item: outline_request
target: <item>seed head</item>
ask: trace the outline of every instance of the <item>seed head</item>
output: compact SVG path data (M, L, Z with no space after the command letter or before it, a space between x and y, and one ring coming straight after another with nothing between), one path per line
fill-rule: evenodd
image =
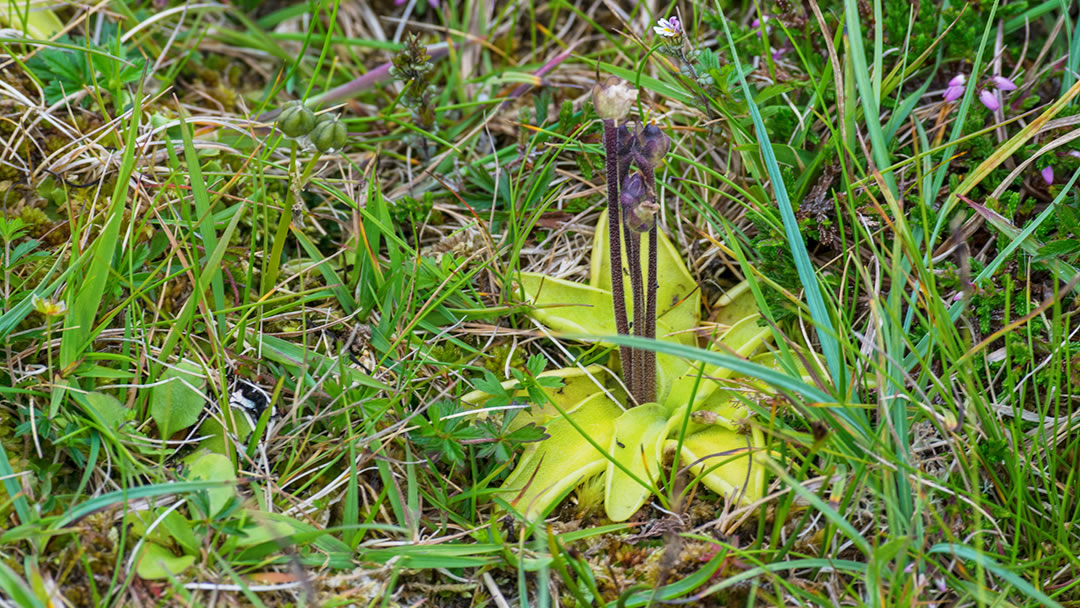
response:
M294 138L306 135L311 132L316 122L316 118L314 112L300 101L291 101L286 104L281 111L276 122L277 125L286 136Z
M655 224L655 217L660 207L654 202L643 177L638 172L625 179L620 197L620 205L622 209L623 220L630 229L639 233L649 232Z
M339 120L337 116L333 116L328 114L324 114L319 119L309 136L312 142L320 152L326 152L332 149L338 149L344 147L347 135L345 127Z
M637 91L621 79L611 76L602 83L597 83L593 90L593 102L598 116L605 120L621 120L628 114L637 96Z
M637 161L641 164L646 164L650 167L655 167L669 151L671 143L670 138L657 126L653 124L648 124L638 132L636 144L637 152Z

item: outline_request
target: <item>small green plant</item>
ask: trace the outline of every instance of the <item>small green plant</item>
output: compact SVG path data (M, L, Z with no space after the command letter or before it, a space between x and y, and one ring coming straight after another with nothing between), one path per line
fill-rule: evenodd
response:
M134 50L130 50L118 39L115 25L107 27L99 45L86 40L70 40L65 37L61 39L65 46L45 49L27 62L27 66L44 84L46 103L53 104L74 93L99 87L115 96L124 96L124 87L138 81L146 70L147 60ZM82 99L83 106L88 106L93 97L89 95Z
M418 34L412 33L405 39L406 48L393 57L393 66L390 70L390 75L405 84L405 88L401 95L401 103L410 110L413 124L426 134L435 134L438 130L435 112L437 89L430 79L434 66L431 55L422 43ZM434 145L429 142L425 145L426 140L420 135L414 133L406 136L406 140L419 149L426 156L431 156L434 152Z

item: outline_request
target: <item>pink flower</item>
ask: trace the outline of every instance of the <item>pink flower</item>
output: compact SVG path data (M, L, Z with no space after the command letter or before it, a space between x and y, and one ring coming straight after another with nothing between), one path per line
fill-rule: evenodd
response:
M943 95L945 102L953 102L964 95L966 78L963 74L956 74L948 83L948 85Z
M1017 88L1016 84L1010 79L1000 76L996 76L991 79L991 84L1001 91L1009 91L1016 90Z
M1052 166L1047 166L1039 172L1041 176L1048 186L1054 184L1054 172Z
M994 93L987 89L982 89L979 94L979 98L981 102L988 110L993 111L1000 109L1001 105Z
M761 18L754 18L751 23L751 27L759 30L757 33L758 37L761 37L760 27L762 23L766 23L771 19L767 15ZM772 32L772 26L766 25L765 29L765 33L768 34Z

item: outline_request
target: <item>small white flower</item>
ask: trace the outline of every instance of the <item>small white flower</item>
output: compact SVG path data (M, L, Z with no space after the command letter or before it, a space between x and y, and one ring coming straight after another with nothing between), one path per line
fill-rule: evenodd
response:
M662 18L658 20L658 25L653 28L655 33L660 36L672 38L680 36L682 32L681 25L677 17L672 17L670 20Z

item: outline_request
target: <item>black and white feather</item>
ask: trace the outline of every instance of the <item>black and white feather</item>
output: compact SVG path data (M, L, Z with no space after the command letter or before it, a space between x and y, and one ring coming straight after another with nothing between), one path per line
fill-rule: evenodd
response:
M229 387L229 403L230 407L244 414L252 428L254 428L262 414L270 404L271 399L268 393L253 383L234 375L230 378Z

